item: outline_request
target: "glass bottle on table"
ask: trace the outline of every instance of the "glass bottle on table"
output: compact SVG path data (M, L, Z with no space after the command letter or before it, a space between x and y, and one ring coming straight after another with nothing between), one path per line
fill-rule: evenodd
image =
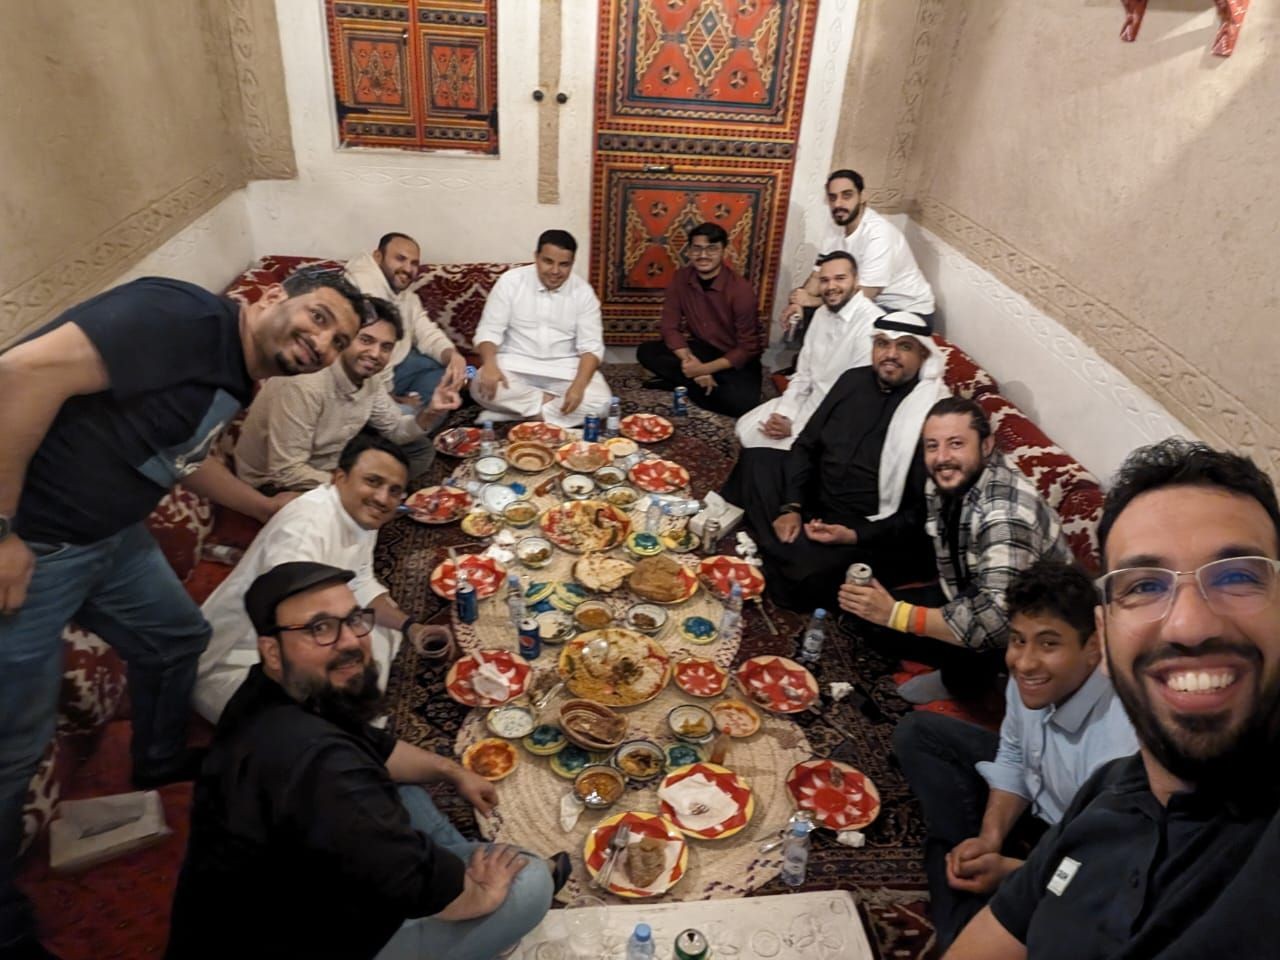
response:
M825 640L826 620L827 612L822 608L817 608L814 613L802 637L797 657L799 662L811 668L819 663L822 653Z
M614 395L610 400L605 421L604 434L605 438L612 438L618 436L620 431L621 409L620 398Z
M524 589L517 574L509 574L507 582L507 601L512 624L518 628L521 622L526 617L526 605Z
M479 450L480 456L492 456L498 454L499 448L493 419L482 420Z
M783 844L783 862L780 874L782 881L789 886L797 887L803 884L806 876L809 851L809 824L804 822L793 822Z

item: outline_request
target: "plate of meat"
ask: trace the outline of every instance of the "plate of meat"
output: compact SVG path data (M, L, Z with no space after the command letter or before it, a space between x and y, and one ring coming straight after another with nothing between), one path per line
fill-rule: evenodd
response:
M674 428L670 420L659 415L644 413L635 413L622 418L620 422L620 431L623 436L641 443L653 443L665 440L672 436Z

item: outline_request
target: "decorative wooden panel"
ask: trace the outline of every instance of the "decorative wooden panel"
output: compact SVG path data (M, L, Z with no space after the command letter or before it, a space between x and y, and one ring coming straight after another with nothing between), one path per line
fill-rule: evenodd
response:
M386 0L376 3L353 3L325 0L340 142L349 146L387 146L419 150L455 149L488 154L498 153L496 0Z

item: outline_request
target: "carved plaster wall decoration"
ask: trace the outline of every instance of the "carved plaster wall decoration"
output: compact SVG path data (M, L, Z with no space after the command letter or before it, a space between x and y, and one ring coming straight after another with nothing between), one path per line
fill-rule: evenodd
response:
M1215 38L1211 51L1214 55L1228 57L1233 53L1244 18L1251 0L1215 0L1222 23ZM1136 40L1149 0L1122 0L1125 11L1125 18L1121 33L1121 39L1126 42L1132 42Z
M937 34L945 13L943 0L920 0L911 45L911 59L902 87L902 107L890 144L890 152L884 184L880 188L870 192L871 204L882 213L899 212L906 207L906 174L913 150L929 79L933 52L937 43Z
M251 179L288 179L298 175L291 134L276 20L272 7L249 0L225 0L231 53L243 131L248 151L248 174Z
M534 95L539 97L538 118L538 158L537 199L538 203L553 204L559 202L559 132L561 103L557 101L560 93L561 39L561 0L541 0L540 8L538 42L538 89Z
M52 316L59 309L97 290L112 277L118 275L134 260L215 204L238 184L231 183L226 171L216 165L189 179L173 190L139 209L86 243L67 259L61 259L54 265L0 293L0 348Z
M919 222L996 276L1098 351L1128 377L1204 439L1250 455L1274 477L1280 478L1280 428L1246 405L1226 387L1212 380L1190 359L1163 342L1137 319L1127 316L1013 246L1009 242L936 199L925 196L920 202Z

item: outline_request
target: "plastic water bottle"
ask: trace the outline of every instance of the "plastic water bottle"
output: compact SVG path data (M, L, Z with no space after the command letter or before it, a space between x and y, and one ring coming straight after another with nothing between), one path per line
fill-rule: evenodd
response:
M780 874L782 881L789 886L797 887L803 884L806 875L809 850L809 824L802 822L796 822L791 825L790 831L783 843L783 862Z
M820 661L825 639L825 619L828 613L822 608L817 608L814 613L802 637L800 651L797 659L803 664L816 664Z
M725 638L733 636L740 623L742 615L743 597L741 584L735 581L731 584L730 594L726 599L718 630L720 637Z
M655 956L655 947L650 926L645 923L638 923L635 928L627 943L626 954L626 960L652 960Z
M507 583L507 600L512 624L518 627L526 615L526 607L525 594L518 575L509 573Z
M655 497L651 496L645 514L645 532L655 535L659 534L663 513L663 504Z
M481 426L480 449L479 451L481 456L490 456L494 455L498 452L499 448L493 421L489 419L483 420Z
M620 431L621 409L620 398L616 396L612 396L610 401L605 422L604 437L609 438L618 436Z

